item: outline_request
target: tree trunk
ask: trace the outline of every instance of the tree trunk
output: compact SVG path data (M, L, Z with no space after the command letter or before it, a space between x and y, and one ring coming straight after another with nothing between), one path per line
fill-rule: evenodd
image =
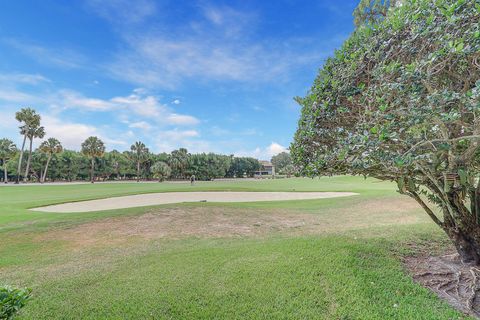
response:
M477 193L480 189L478 186L470 191L468 199L466 191L459 188L453 189L447 192L443 191L443 185L437 183L434 185L427 185L434 196L442 202L438 205L443 209L443 219L439 218L420 197L416 190L408 190L407 194L416 200L435 223L443 229L454 245L462 261L469 264L480 265L480 224L477 218L480 213L476 210L479 206L478 201L480 198ZM470 203L470 208L467 208L468 203Z
M8 184L8 178L7 167L7 163L5 159L3 160L4 168L4 183L7 184Z
M95 161L93 157L91 160L91 174L90 172L91 183L94 183L94 169Z
M46 179L47 171L48 173L49 163L51 159L51 155L49 155L43 174L41 178L41 183L44 183Z
M457 251L460 256L461 260L465 263L471 263L477 265L480 263L480 242L476 239L459 231L451 230L446 230L447 234L453 242Z
M137 165L137 182L141 181L140 180L140 163L138 160Z
M20 154L18 166L16 180L15 184L19 184L20 179L20 175L23 159L24 149L27 137L25 134L24 137Z
M32 156L33 138L30 139L29 150L29 154L28 158L25 172L24 181L27 181L28 179L28 177L30 166Z

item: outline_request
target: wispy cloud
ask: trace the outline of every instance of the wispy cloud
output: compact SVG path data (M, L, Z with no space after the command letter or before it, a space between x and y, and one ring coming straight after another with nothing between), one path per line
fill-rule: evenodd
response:
M138 23L155 14L157 8L155 2L148 0L137 0L133 1L127 0L87 0L86 2L88 7L93 10L99 15L113 23L117 24L120 23Z
M157 35L144 35L131 37L127 40L131 48L123 52L118 53L113 63L107 67L114 77L145 86L159 86L171 89L175 88L187 80L196 79L202 81L222 81L253 82L258 83L270 81L283 81L295 66L307 64L320 59L318 54L307 54L284 48L282 44L272 44L269 48L262 44L249 44L231 43L216 39L209 39L189 37L182 39L170 39L159 34Z
M36 85L40 83L47 82L51 82L51 80L39 74L14 73L9 73L11 74L0 74L0 82L7 83L19 83L32 85Z
M259 18L256 12L240 11L228 6L215 6L210 4L191 8L199 14L187 24L154 28L117 28L118 20L114 23L114 27L127 45L115 54L113 61L105 66L112 76L116 79L147 87L160 87L168 89L176 89L187 81L206 82L231 81L245 83L262 83L271 82L278 83L288 79L292 71L306 65L314 63L318 64L325 56L323 49L313 41L306 46L304 41L300 47L297 39L256 39L253 35Z
M25 55L41 64L53 66L68 69L84 67L87 63L88 59L82 54L70 48L56 48L46 47L39 44L28 42L23 42L17 39L4 39L2 42L14 48L20 53Z

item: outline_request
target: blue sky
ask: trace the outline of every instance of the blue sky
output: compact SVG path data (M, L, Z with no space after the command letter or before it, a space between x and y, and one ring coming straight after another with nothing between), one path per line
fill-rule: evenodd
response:
M261 0L223 1L114 0L56 1L17 0L0 2L0 136L20 141L14 114L21 106L32 106L41 113L48 136L55 136L68 148L78 150L81 142L90 135L97 135L105 141L108 149L126 150L134 141L143 140L153 152L169 151L184 146L192 152L218 152L227 154L246 155L266 159L288 147L294 134L300 110L292 98L306 93L323 61L335 51L353 30L352 12L358 0Z

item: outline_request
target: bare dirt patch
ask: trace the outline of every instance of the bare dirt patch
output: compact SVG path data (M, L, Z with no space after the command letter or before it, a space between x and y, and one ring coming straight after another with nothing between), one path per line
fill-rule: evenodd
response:
M447 301L450 305L467 314L480 318L480 267L463 263L457 254L452 254L440 256L418 256L406 258L405 263L406 267L412 274L415 281L435 292L439 297Z
M140 216L130 217L110 218L99 221L84 224L70 229L58 230L49 232L44 236L75 243L76 248L96 244L121 242L133 239L177 239L190 237L209 238L227 237L258 236L273 232L302 227L314 221L316 216L309 214L265 212L261 210L250 210L214 207L190 207L186 208L175 208L152 210Z
M341 212L334 208L318 213L280 209L255 209L214 206L206 206L150 209L147 213L137 216L109 218L83 224L66 229L52 230L39 236L36 241L50 240L54 239L67 242L71 247L80 249L94 246L113 246L133 240L172 239L178 239L191 237L208 238L264 236L275 233L280 233L302 235L331 233L374 226L406 224L419 222L420 218L416 212L417 204L407 199L398 198L389 200L386 205L383 201L366 201L347 208L343 208Z

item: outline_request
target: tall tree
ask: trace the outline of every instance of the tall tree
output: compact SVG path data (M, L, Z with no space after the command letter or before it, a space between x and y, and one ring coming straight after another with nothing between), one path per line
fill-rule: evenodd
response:
M171 173L171 168L169 167L167 163L160 161L153 164L150 169L153 174L154 178L158 179L160 183L161 182L170 177Z
M4 172L4 183L6 184L8 183L8 179L7 164L10 159L13 158L17 151L17 149L15 145L11 140L7 139L0 139L0 160L2 161Z
M257 159L249 157L234 157L231 162L230 166L227 172L227 176L232 177L242 178L246 175L248 177L253 177L256 171L257 171L261 168L261 164Z
M479 17L480 7L476 1L437 0L407 1L401 6L392 10L373 27L368 25L360 26L337 53L325 63L307 97L296 99L302 106L302 114L291 150L296 163L309 175L355 174L396 181L400 192L414 199L453 242L463 261L480 264L480 67L479 59L480 43Z
M96 158L102 157L105 152L105 146L102 140L97 137L93 136L88 138L82 143L81 148L81 152L86 156L90 158L90 179L91 183L94 183L95 177L94 175Z
M59 140L58 140L54 138L49 138L49 139L45 141L40 145L39 150L47 155L47 161L41 177L41 183L45 182L49 167L49 165L53 155L61 153L63 150L63 148Z
M281 172L283 171L285 167L292 164L290 153L286 152L281 152L281 153L277 155L272 157L271 162L275 167L276 171Z
M57 163L58 169L60 176L68 181L71 181L77 179L81 172L81 167L85 167L84 160L85 157L80 153L73 151L68 150L64 150L59 156L59 160ZM85 166L88 167L88 162Z
M172 151L169 158L169 163L170 167L174 170L174 176L177 178L185 178L186 176L186 171L188 167L189 163L190 156L191 156L185 148L180 148L180 149Z
M19 159L16 180L17 185L20 180L20 176L22 168L24 151L26 141L30 131L31 133L31 128L39 126L41 117L34 109L30 108L22 108L20 111L16 112L15 119L21 123L20 127L20 133L23 137L22 148L21 146Z
M45 136L45 132L44 127L40 126L40 121L38 124L32 125L29 129L27 133L27 136L29 140L29 154L28 158L25 172L24 179L27 180L30 172L30 166L32 157L32 153L33 143L34 139L37 138L41 139Z
M131 147L131 151L130 155L132 156L132 160L135 162L136 166L137 178L137 182L141 181L140 180L141 172L141 165L147 158L149 151L145 144L140 141L136 141Z

